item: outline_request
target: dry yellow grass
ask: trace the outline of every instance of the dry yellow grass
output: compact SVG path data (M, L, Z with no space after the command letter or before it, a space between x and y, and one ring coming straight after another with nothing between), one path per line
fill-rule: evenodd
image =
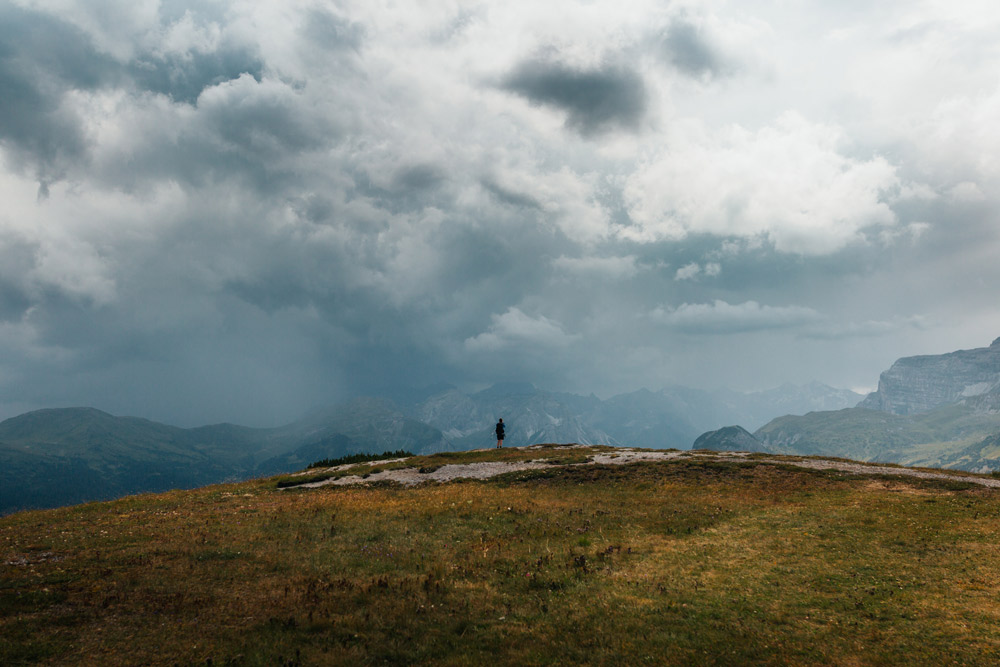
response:
M391 485L279 491L270 479L13 516L0 519L0 661L4 664L391 664L604 664L614 662L668 664L990 664L1000 658L997 594L1000 570L995 536L1000 525L1000 505L995 491L921 480L853 478L762 463L679 460L623 466L589 466L517 473L493 480L399 488Z

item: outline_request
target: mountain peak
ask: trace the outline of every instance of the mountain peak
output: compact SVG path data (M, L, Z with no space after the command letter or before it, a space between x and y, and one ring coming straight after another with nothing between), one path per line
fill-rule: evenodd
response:
M0 423L0 433L10 438L14 434L23 431L32 431L41 426L50 431L61 431L70 430L77 427L82 423L91 423L96 422L109 423L123 419L95 408L85 407L73 407L69 408L47 408L31 411L8 419Z

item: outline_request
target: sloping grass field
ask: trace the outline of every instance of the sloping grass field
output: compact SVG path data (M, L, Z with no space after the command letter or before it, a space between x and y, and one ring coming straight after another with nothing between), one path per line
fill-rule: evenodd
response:
M578 465L590 449L554 450L541 454L566 465L511 473L487 480L424 484L279 488L277 478L20 514L0 518L0 664L187 665L539 664L990 665L1000 662L1000 501L999 491L965 483L815 471L753 459L738 461L687 459L619 465ZM505 449L420 458L424 467L470 460L525 460L526 450Z

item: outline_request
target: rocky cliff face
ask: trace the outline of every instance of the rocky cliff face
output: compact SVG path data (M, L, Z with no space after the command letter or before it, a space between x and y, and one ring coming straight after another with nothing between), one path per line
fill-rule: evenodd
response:
M897 360L890 369L881 374L877 391L867 396L857 407L903 415L918 414L944 405L995 393L1000 391L1000 337L988 347L959 351L947 354L909 357Z

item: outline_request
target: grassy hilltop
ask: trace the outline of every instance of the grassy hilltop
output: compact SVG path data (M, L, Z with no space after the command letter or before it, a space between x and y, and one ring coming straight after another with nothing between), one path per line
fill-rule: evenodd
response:
M0 519L0 664L398 664L425 662L440 664L995 664L1000 658L1000 498L999 491L968 482L810 470L760 455L742 460L682 455L670 460L614 465L577 465L605 449L548 447L433 455L395 463L371 462L324 476L415 466L428 476L446 464L474 461L512 462L545 459L557 465L485 479L403 486L393 483L305 488L290 485L319 475L265 479L8 516Z

